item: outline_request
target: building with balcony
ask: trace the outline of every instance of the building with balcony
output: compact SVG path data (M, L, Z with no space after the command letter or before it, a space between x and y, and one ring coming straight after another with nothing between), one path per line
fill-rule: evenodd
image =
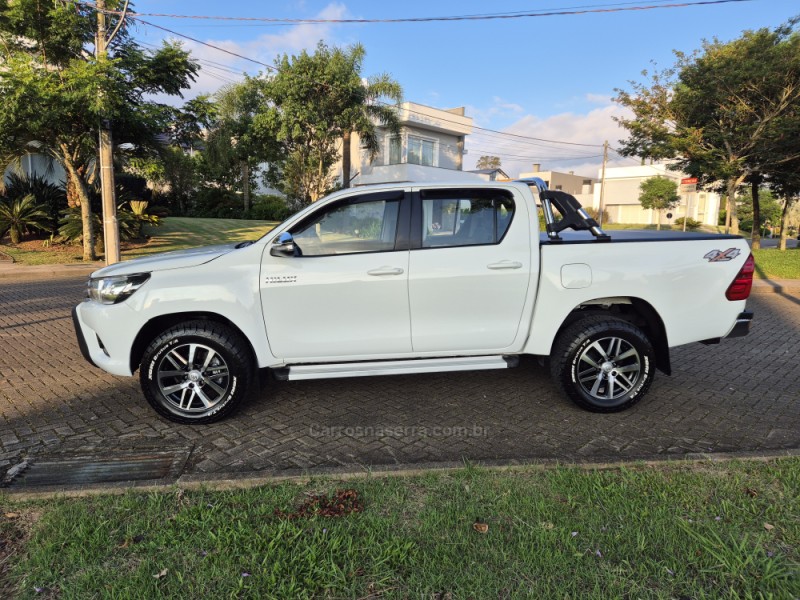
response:
M473 119L466 116L464 108L439 109L412 102L403 102L398 107L400 130L398 134L394 134L386 128L379 125L376 132L379 145L378 155L371 161L368 151L362 147L358 136L354 133L351 145L351 167L350 180L352 186L391 182L424 182L442 180L463 180L479 181L480 177L476 174L463 171L464 142L465 136L472 133ZM336 167L341 181L342 164L340 160Z

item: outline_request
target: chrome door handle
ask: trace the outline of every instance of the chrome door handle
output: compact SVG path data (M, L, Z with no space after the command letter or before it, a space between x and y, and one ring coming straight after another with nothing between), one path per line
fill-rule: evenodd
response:
M499 262L493 263L487 265L488 268L493 270L510 269L518 269L523 266L521 262L504 260Z
M368 270L367 274L373 276L396 275L404 274L404 269L397 267L383 266L369 271Z

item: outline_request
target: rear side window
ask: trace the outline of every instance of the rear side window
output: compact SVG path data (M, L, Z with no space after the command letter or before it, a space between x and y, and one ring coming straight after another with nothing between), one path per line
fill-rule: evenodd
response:
M514 202L510 193L502 190L430 190L421 192L422 210L422 248L449 247L496 244L501 242L510 225L514 212Z

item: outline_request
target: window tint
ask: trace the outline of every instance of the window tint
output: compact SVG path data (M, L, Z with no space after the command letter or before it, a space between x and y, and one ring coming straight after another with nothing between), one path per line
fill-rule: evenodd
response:
M314 216L310 222L301 223L296 231L292 231L294 242L303 256L316 256L370 252L389 251L394 249L400 201L396 200L365 201L361 199L351 199L345 204L336 204Z
M422 248L494 244L502 240L510 224L514 211L514 203L509 194L494 190L485 191L463 190L444 193L440 191L422 192L423 225Z

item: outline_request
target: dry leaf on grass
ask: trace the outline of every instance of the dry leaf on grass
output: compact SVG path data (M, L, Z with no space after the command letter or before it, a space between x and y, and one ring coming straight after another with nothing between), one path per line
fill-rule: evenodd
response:
M158 573L153 575L153 578L158 579L160 579L166 576L168 572L168 568L164 568Z
M764 526L763 524L765 530L770 531L774 529L774 526L769 523L766 523L765 521Z
M490 526L486 523L480 522L481 521L476 521L473 525L473 529L477 532L483 534L484 534L488 533L489 527Z

